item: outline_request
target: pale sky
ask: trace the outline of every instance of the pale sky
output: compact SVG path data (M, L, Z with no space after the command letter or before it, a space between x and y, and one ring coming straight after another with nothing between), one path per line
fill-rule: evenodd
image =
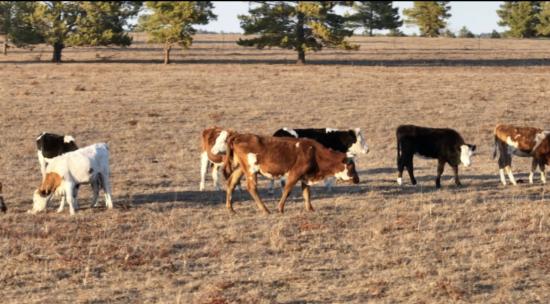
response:
M451 8L450 12L452 16L448 21L449 27L452 31L457 32L462 26L466 26L469 30L476 34L483 33L489 33L494 29L501 32L505 29L497 25L498 18L496 11L502 2L495 2L485 1L481 2L471 1L450 1ZM237 15L248 13L249 2L238 1L224 2L213 1L215 7L214 10L218 17L217 21L213 21L207 25L196 28L219 32L237 32L242 33ZM399 7L399 11L401 15L404 8L413 7L413 1L394 1L394 6ZM418 33L418 29L415 26L403 25L401 30L407 34Z

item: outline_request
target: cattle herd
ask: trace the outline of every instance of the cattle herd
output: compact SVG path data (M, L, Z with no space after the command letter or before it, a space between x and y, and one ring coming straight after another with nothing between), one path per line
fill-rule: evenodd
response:
M232 194L244 175L248 191L261 211L270 213L257 192L258 173L271 181L271 192L275 181L280 179L282 192L278 205L279 212L283 213L286 200L296 184L300 182L306 210L313 211L310 196L310 185L324 181L329 192L334 179L359 183L359 179L355 165L355 157L360 154L366 154L369 150L360 128L349 130L327 129L297 129L283 128L278 130L271 136L242 133L218 127L204 129L201 138L200 175L200 190L204 191L207 171L211 166L214 187L220 190L219 175L221 171L226 181L226 208L233 213ZM106 208L113 208L111 192L108 144L98 143L79 148L72 136L43 133L36 140L38 157L42 178L40 186L34 191L32 209L28 211L33 214L44 210L53 197L60 198L59 213L67 202L72 216L78 209L77 196L80 184L90 184L93 192L93 207L97 206L99 191L104 190ZM438 160L435 188L440 188L440 180L446 163L453 168L456 186L461 185L458 174L458 165L470 166L476 146L465 142L461 135L455 130L443 128L429 128L410 125L401 125L396 129L398 185L403 185L402 174L406 167L412 184L416 185L413 163L413 155ZM517 184L511 169L512 155L533 158L528 181L533 184L534 172L539 168L541 183L546 184L545 166L550 164L550 132L537 128L498 124L494 131L494 159L497 155L501 184L506 185L506 174L513 185ZM0 182L0 211L6 212L7 208L2 195L2 186Z

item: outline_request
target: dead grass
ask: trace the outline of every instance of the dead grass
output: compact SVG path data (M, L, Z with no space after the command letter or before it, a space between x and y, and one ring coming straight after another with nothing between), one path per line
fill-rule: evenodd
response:
M115 50L70 49L63 53L69 64L30 63L40 48L32 52L15 50L0 59L3 80L0 84L0 150L0 178L9 213L0 216L0 297L4 303L119 302L202 303L358 303L373 302L452 303L545 303L550 293L550 250L548 186L522 184L508 189L498 185L497 166L492 158L492 127L500 122L548 127L550 68L544 64L495 66L496 59L532 61L548 57L547 47L536 41L482 40L482 51L463 47L466 40L373 38L362 41L363 51L347 55L359 62L391 60L400 64L365 65L318 64L301 67L283 64L265 64L272 60L294 60L294 54L281 50L260 51L237 48L218 36L208 36L185 55L199 60L193 64L157 65L142 60L160 59L160 52L141 43L110 60L127 58L136 62L106 63L94 57L110 57ZM244 131L269 134L280 127L363 127L372 151L358 160L361 182L358 186L342 184L329 193L319 186L311 191L315 213L304 213L301 195L295 190L285 215L260 216L246 192L236 198L237 216L230 216L223 207L224 194L212 191L199 193L199 132L214 123ZM81 192L81 211L74 217L56 214L52 205L47 213L33 216L23 213L30 208L31 195L40 178L33 139L42 131L73 134L80 146L104 140L110 144L114 199L117 208L113 212L89 209L90 191L86 186ZM445 176L442 191L434 190L435 162L415 160L420 186L396 187L394 129L402 123L456 128L480 149L471 168L460 169L464 188L454 188L450 173ZM529 161L515 158L515 169L525 182ZM336 52L326 51L310 57L314 60L335 60L342 57ZM278 198L261 191L272 211ZM267 60L256 64L234 64L243 58ZM410 58L427 61L424 65L405 64ZM446 64L455 57L463 60L461 65ZM98 63L69 63L90 58ZM481 64L469 64L481 58Z

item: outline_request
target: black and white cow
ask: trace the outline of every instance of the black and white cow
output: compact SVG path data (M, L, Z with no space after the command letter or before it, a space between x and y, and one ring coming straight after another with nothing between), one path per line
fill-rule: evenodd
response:
M432 158L438 160L436 183L436 188L440 188L440 181L444 168L446 162L453 168L455 177L455 183L457 186L461 185L458 176L458 165L461 163L467 167L471 164L471 157L476 148L475 145L466 144L460 134L454 130L446 128L429 128L410 125L401 125L396 129L397 145L397 158L398 174L397 183L402 186L402 176L404 168L406 167L413 185L417 183L413 171L413 157L415 154L426 158Z
M306 138L311 139L316 141L325 147L339 152L346 153L347 157L353 159L358 155L368 153L368 146L360 128L356 128L352 130L341 130L329 128L311 128L299 129L283 128L276 131L273 135L275 137L283 137ZM330 190L332 185L333 179L329 179L324 185ZM273 181L270 187L271 192L273 188ZM283 188L284 186L284 181L280 181Z
M39 160L42 177L43 179L45 177L46 167L50 160L55 157L71 151L77 150L78 148L73 137L69 135L58 135L56 134L43 132L36 140L38 160Z

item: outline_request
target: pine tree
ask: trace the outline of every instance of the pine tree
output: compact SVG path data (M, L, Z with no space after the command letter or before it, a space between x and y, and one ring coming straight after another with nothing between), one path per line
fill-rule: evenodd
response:
M541 2L540 8L540 12L538 13L537 18L539 23L535 27L537 35L542 36L549 37L550 35L550 1L543 1L545 2Z
M0 1L0 35L4 35L4 40L2 50L3 54L7 56L8 41L17 46L23 46L25 45L24 41L28 41L31 43L38 43L43 42L41 38L33 28L30 20L36 6L36 2L24 1Z
M127 24L127 19L137 14L141 3L137 1L111 1L95 2L87 1L83 2L75 1L43 1L37 2L23 1L18 3L12 13L12 23L10 33L11 41L18 46L45 42L53 47L52 62L61 62L62 51L65 47L76 46L121 45L125 46L130 44L131 40L124 28Z
M373 36L373 30L380 30L385 29L394 30L402 26L403 23L400 19L398 9L397 7L393 8L392 1L357 1L353 7L355 13L349 17L351 24L355 27L362 27L369 36Z
M413 8L403 10L403 12L406 17L405 23L412 24L416 24L419 28L422 36L432 37L436 37L440 35L440 31L445 28L447 24L446 21L451 15L449 12L450 6L448 5L449 1L415 1Z
M465 26L464 26L459 30L458 37L461 38L475 38L475 35Z
M540 10L540 3L537 1L507 1L502 4L497 12L501 20L497 23L501 26L508 26L510 30L505 33L510 37L523 38L529 38L534 36L536 32L535 28L538 22L537 15Z
M127 46L131 44L132 40L125 29L128 19L136 15L141 7L141 3L137 1L87 1L81 3L80 7L83 13L78 19L76 23L77 30L67 39L67 43L74 46L101 46L112 45Z
M187 49L191 45L193 40L192 36L197 32L193 25L198 24L206 24L211 20L216 19L216 15L212 12L213 6L210 1L179 1L175 2L167 1L152 1L146 2L146 6L151 12L151 14L142 16L139 21L139 27L150 34L150 42L161 43L164 45L164 64L170 63L170 53L173 45L177 44Z
M260 49L273 46L288 49L296 50L298 54L298 64L304 64L306 51L318 51L325 47L331 47L349 49L355 49L359 47L350 44L344 39L353 35L353 31L346 28L346 18L335 13L334 8L340 3L336 1L264 1L249 10L249 15L240 15L241 26L244 30L245 35L257 35L256 37L247 39L239 39L238 44L242 46L254 46Z

